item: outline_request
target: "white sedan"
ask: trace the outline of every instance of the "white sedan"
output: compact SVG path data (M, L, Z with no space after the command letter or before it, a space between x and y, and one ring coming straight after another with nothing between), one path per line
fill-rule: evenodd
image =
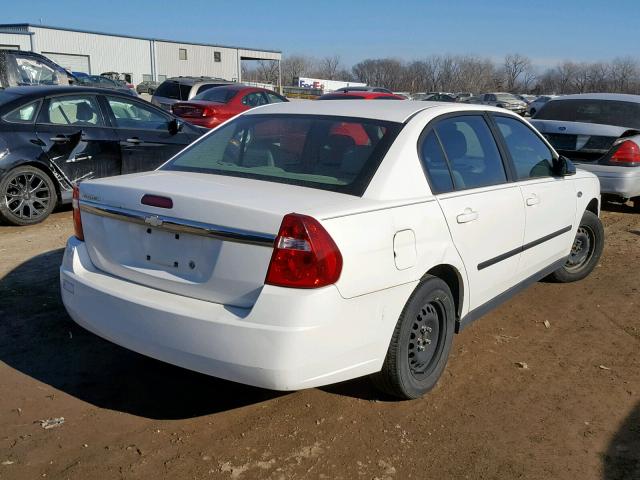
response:
M160 360L225 379L278 390L292 390L328 384L370 374L381 389L401 398L417 398L433 387L445 368L454 333L531 283L549 275L561 282L583 279L596 266L603 248L603 229L599 219L600 197L598 179L559 156L525 120L505 110L481 105L422 102L331 101L282 103L254 109L216 128L153 172L83 182L74 192L75 235L69 239L60 272L62 299L72 319L92 332L122 346Z

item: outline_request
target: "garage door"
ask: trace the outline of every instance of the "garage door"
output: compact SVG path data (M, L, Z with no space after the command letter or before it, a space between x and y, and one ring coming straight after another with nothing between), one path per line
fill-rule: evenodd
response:
M44 52L41 53L56 63L73 72L79 72L90 73L90 67L89 56L81 55Z

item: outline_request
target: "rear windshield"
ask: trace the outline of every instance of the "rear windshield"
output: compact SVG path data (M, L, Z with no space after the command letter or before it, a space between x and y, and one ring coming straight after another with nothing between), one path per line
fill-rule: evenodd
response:
M241 116L208 135L185 150L160 169L167 170L186 171L247 178L297 185L355 195L362 195L379 165L384 155L403 126L399 123L357 118L304 115L265 115Z
M238 92L238 90L234 88L222 87L217 87L208 89L192 98L192 100L204 100L213 102L224 103L228 103Z
M4 104L17 98L19 96L2 90L0 90L0 105Z
M588 123L600 124L640 129L640 103L608 100L566 99L568 100L552 100L544 104L534 118L545 120L555 120Z
M181 84L177 82L173 81L165 81L156 89L155 94L157 96L178 100L188 100L192 85L185 84Z
M198 95L209 89L228 85L228 83L211 83L207 84L204 84L199 86L196 93Z

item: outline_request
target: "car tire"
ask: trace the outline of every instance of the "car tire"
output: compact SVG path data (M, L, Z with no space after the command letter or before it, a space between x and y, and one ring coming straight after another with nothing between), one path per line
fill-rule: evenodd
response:
M566 283L581 280L590 274L598 263L602 253L604 245L604 229L601 221L598 216L590 211L585 211L582 218L573 243L570 254L565 264L560 268L551 274L550 278L561 283Z
M23 165L9 171L0 182L0 219L7 223L18 226L32 225L40 222L47 218L57 204L57 193L53 180L42 170L33 166Z
M434 387L445 369L455 329L455 306L451 292L447 284L437 277L427 276L413 292L402 312L395 327L389 347L381 371L371 377L375 386L383 392L400 399L412 399L419 398Z

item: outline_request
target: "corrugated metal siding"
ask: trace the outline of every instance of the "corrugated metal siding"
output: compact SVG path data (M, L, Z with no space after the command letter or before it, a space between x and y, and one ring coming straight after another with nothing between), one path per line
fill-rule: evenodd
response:
M174 76L198 76L203 75L223 78L229 80L238 79L237 50L228 48L187 44L172 42L156 41L157 74L161 75ZM179 60L179 49L187 49L187 60ZM215 62L213 54L218 50L221 54L221 62Z
M138 83L142 81L142 74L151 74L151 63L150 42L146 40L135 39L104 35L31 27L34 33L34 51L39 52L44 51L65 54L88 55L90 60L91 74L98 74L110 71L122 73L131 73L133 77L133 83Z
M31 48L30 43L30 36L22 34L0 33L0 45L11 45L18 46L20 50L30 51Z

